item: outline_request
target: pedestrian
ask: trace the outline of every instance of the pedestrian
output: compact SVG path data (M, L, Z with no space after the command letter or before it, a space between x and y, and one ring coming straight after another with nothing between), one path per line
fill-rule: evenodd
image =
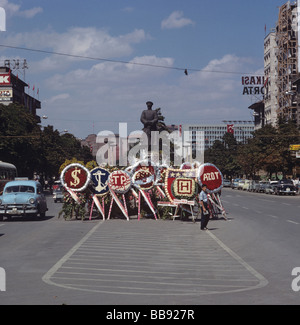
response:
M201 209L201 230L207 230L207 225L209 221L210 215L210 213L208 207L208 199L206 189L207 191L207 185L205 184L202 185L202 190L200 193L199 198Z

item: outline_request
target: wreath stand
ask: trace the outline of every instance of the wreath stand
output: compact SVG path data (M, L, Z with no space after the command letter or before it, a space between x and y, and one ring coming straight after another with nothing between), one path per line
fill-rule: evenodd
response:
M138 220L140 220L141 216L141 196L143 196L143 197L153 214L155 218L156 221L157 219L157 218L154 206L151 200L150 196L148 192L141 189L139 189L138 204Z
M162 201L158 202L158 206L169 207L173 207L175 208L175 212L173 216L172 217L174 222L175 218L181 218L182 220L182 214L183 210L185 210L191 213L193 221L194 223L195 221L195 216L193 210L195 203L194 201L189 201L185 199L180 199L182 200L176 199L174 199L173 202L166 202ZM188 205L190 209L190 211L188 210L183 206ZM180 215L177 215L179 209L181 210Z
M173 201L176 207L175 212L173 216L173 222L176 218L180 217L182 220L182 213L184 209L185 211L184 205L188 205L190 209L191 210L187 212L191 212L193 222L195 222L195 218L193 210L195 203L194 201L189 201L185 199L178 200L176 199ZM177 215L177 213L180 208L181 212L180 215Z

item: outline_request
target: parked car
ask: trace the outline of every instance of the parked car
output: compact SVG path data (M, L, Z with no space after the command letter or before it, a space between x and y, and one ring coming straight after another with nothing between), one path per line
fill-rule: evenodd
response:
M261 188L260 182L258 182L257 184L256 182L255 188L255 192L259 192L258 193L260 192L260 188Z
M269 183L268 185L267 183L264 189L264 193L269 194L274 194L274 185L271 184L273 183Z
M231 181L228 179L224 179L223 182L223 187L231 187Z
M237 189L238 188L240 190L242 190L244 186L245 182L245 180L241 179L243 180L239 180L238 185Z
M251 180L250 182L248 191L252 192L256 192L256 191L259 187L259 182L255 180Z
M257 192L258 192L262 193L260 192L265 192L265 190L266 186L270 183L265 181L260 181L259 184L259 188L258 186Z
M297 188L296 188L291 180L280 180L274 187L274 193L277 195L285 194L292 195L296 195L297 191Z
M251 181L249 180L245 180L242 190L244 190L248 191L249 190Z
M55 191L54 189L53 196L54 201L56 204L59 200L59 202L63 202L64 196L63 191L61 187L57 188Z
M233 180L231 186L232 189L237 189L238 188L239 180L241 179L237 178Z
M45 195L43 193L41 184L39 182L28 180L14 180L16 181L11 181L6 184L3 191L3 195L0 196L0 220L3 220L4 216L8 218L12 216L23 216L28 215L44 217L48 209Z

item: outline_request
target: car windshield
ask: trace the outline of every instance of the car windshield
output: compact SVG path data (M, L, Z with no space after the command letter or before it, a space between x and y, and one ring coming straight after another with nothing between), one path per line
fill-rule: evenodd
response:
M6 188L5 193L16 193L20 192L25 193L34 193L34 187L30 186L26 186L22 185L23 186L10 186Z

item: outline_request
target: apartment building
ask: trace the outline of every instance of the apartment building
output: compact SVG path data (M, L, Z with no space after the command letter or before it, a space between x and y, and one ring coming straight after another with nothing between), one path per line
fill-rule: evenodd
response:
M279 14L276 29L276 46L275 50L277 61L277 78L276 82L277 86L277 116L287 120L291 119L295 121L300 125L300 106L296 99L295 91L296 87L293 82L297 77L299 70L298 66L299 62L298 40L299 36L298 30L300 14L299 5L299 1L293 2L293 4L289 1L279 8Z
M278 109L277 96L278 91L277 84L277 68L278 64L276 54L276 32L272 31L265 37L264 44L264 73L265 77L264 94L264 115L258 123L269 124L276 126L277 116L277 107ZM264 117L264 121L262 120Z

